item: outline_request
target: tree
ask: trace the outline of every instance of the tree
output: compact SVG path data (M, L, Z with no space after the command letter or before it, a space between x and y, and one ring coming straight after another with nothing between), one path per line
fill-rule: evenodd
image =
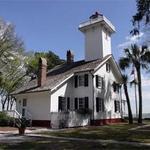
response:
M59 65L65 62L65 61L59 58L59 56L58 56L51 51L47 51L49 52L36 52L33 54L30 53L28 56L27 62L28 61L26 68L27 66L27 70L28 74L32 75L30 76L35 75L39 74L38 73L38 66L39 58L42 57L46 58L47 60L47 66L48 64L47 69L49 70L56 66L57 65Z
M2 107L3 111L6 107L6 109L9 109L9 104L13 105L12 104L14 100L14 99L10 94L11 92L21 85L24 80L24 76L25 72L23 68L24 62L24 58L23 54L24 48L23 43L16 35L13 25L7 22L6 22L2 19L0 19L0 92Z
M148 24L150 21L150 0L136 0L137 9L137 13L134 15L133 16L133 22L134 26L136 24L138 24L139 27L139 23L143 20L145 24Z
M138 84L138 88L139 104L139 112L138 123L142 123L142 88L141 73L141 69L147 69L149 68L148 64L150 63L150 52L148 48L149 47L144 46L141 48L134 44L135 45L131 45L131 48L128 48L124 50L125 56L120 58L120 67L122 70L126 70L125 69L130 67L131 65L135 66L135 67L137 74L138 83L136 84Z
M123 75L123 85L124 91L126 98L127 102L128 112L129 124L133 124L133 117L131 108L129 96L128 92L128 88L127 83L128 79L127 75ZM124 62L120 61L119 65L121 66L125 64L120 64Z

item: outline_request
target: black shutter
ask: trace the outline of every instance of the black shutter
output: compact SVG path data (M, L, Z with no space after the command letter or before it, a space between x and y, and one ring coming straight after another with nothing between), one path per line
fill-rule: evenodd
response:
M115 112L117 112L117 101L115 100L114 102Z
M99 77L100 76L96 75L96 87L100 86L98 84Z
M103 77L102 80L102 89L105 89L105 81Z
M100 98L96 97L96 111L99 112L99 99Z
M76 89L78 86L78 76L76 74L74 77L74 85Z
M105 109L104 100L105 99L102 99L102 109L103 113Z
M87 108L88 110L89 106L89 98L87 97L85 97L85 108Z
M117 105L118 109L118 111L119 113L121 108L120 107L120 102L118 100L117 103L118 107Z
M70 97L68 97L67 100L67 110L70 110Z
M113 89L115 93L117 89L117 86L115 82L113 82Z
M84 77L84 86L86 86L87 88L88 84L88 74L85 74Z
M58 110L61 111L62 109L62 97L60 95L58 98Z
M75 102L74 105L76 111L78 108L78 98L75 98Z

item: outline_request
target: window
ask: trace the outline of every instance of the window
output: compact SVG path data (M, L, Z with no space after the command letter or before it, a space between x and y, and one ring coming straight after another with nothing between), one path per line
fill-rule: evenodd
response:
M88 85L88 74L83 74L85 75L76 75L74 78L74 85L76 89L78 86L83 86L87 87Z
M83 98L79 98L79 109L84 109L85 107L85 103Z
M85 98L81 97L83 98L75 98L75 103L74 104L75 110L79 109L83 109L87 108L88 110L89 106L89 101L88 97L83 97Z
M110 72L110 64L108 63L106 63L106 72Z
M113 90L114 92L118 92L119 93L120 86L118 86L120 85L115 82L113 82L112 87L113 85Z
M115 100L114 102L115 112L120 112L120 101Z
M22 116L25 117L25 108L23 108L22 111Z
M66 102L64 97L60 96L58 97L59 103L58 101L59 106L58 107L59 111L63 111L66 110Z
M104 111L104 99L97 97L96 98L96 110L97 112L101 112Z
M23 105L22 103L23 107L27 106L27 99L23 99Z
M81 75L78 77L79 81L79 86L84 86L84 77L85 76Z
M103 90L104 86L104 81L103 77L96 75L96 87L98 88L102 88Z
M66 97L59 96L58 99L58 107L59 111L65 111L70 110L70 97L64 98Z

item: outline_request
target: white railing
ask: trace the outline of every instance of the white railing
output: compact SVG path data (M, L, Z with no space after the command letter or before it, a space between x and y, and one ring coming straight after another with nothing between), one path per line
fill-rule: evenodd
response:
M15 118L22 118L22 115L16 110L6 110L8 111L3 111L9 116Z
M23 117L22 114L21 114L16 110L7 110L9 111L4 111L7 115L15 119L21 119ZM28 120L30 121L30 126L32 126L32 115L29 111L29 110L26 109L26 113L24 117Z

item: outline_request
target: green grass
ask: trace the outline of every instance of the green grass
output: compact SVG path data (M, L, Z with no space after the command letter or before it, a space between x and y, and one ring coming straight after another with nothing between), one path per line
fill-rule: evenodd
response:
M38 139L35 141L29 142L25 142L16 144L10 143L12 144L0 144L0 150L43 150L41 149L46 150L94 150L109 150L128 150L141 150L142 147L142 150L146 150L150 147L144 146L141 147L137 146L124 145L118 144L102 144L94 142L76 141L74 141L54 139L48 138L50 139L44 138L40 138L42 139Z
M49 132L43 132L40 134L45 134L57 136L66 137L86 138L89 139L99 139L108 140L108 139L120 141L124 141L143 142L150 143L150 132L148 133L139 132L137 133L129 131L129 129L133 128L138 126L135 124L131 125L125 124L118 124L116 125L110 125L94 127L87 127L79 128L69 129L61 131Z

